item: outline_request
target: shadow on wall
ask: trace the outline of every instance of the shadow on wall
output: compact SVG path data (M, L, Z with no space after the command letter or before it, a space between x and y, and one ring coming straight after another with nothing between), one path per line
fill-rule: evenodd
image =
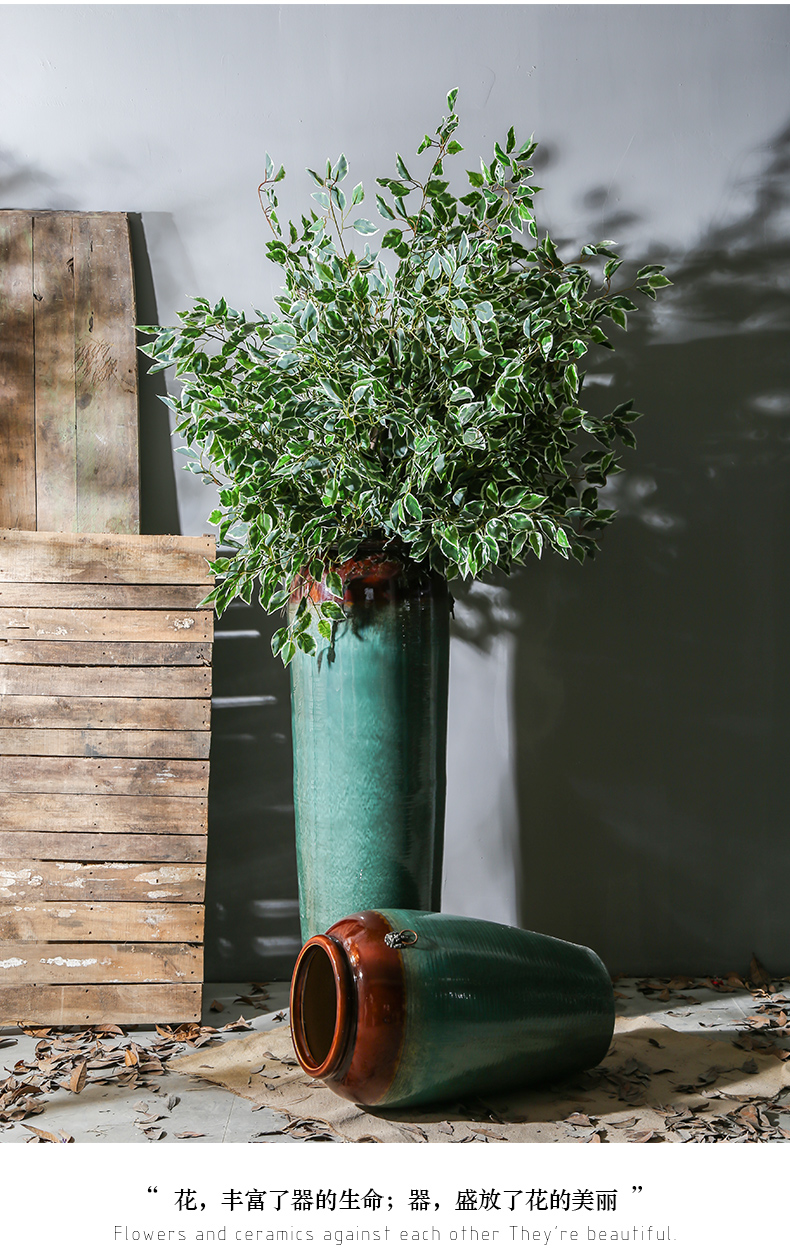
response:
M788 641L790 637L790 364L787 297L790 280L790 128L773 140L749 210L734 224L713 230L679 263L668 262L674 286L653 324L638 316L609 365L614 403L631 395L648 416L636 426L640 446L611 485L610 502L621 511L595 562L582 567L552 559L522 570L509 581L511 607L518 614L514 691L522 868L521 925L591 945L615 972L657 974L745 971L753 950L778 975L790 970L790 920L776 885L786 882L790 866L785 791L790 746Z
M255 601L251 606L235 600L223 615L215 635L209 823L210 834L206 900L206 979L210 981L289 978L300 944L294 829L289 678L279 659L273 658L270 646L272 620Z
M168 410L160 398L167 393L163 373L150 375L147 370L148 358L138 354L139 439L140 459L140 525L142 534L180 534L180 528ZM144 226L140 213L129 213L129 220L136 299L136 320L139 325L159 325L158 311Z

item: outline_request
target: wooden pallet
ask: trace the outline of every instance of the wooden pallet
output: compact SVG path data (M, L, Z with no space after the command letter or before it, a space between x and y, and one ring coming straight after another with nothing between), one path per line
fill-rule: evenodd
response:
M139 532L138 411L134 288L127 214L119 213L85 213L2 210L0 214L0 415L0 527L50 531Z
M196 606L213 588L206 562L214 558L214 538L0 531L0 1023L27 1021L57 1025L115 1022L194 1021L200 1019L206 839L213 610Z

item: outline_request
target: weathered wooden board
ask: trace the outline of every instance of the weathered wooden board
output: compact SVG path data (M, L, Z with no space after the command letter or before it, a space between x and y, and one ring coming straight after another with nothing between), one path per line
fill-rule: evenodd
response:
M185 903L83 902L26 902L22 904L10 904L0 901L0 940L29 941L64 941L165 942L202 943L205 907L201 904Z
M40 984L171 983L181 980L192 982L202 979L203 968L202 951L199 946L166 943L162 944L42 943L0 942L0 968L3 972L4 987Z
M208 761L116 758L13 756L0 759L0 793L54 793L64 796L73 794L112 796L164 796L172 798L206 796L208 785Z
M169 730L177 731L208 730L210 718L210 700L177 700L154 698L128 698L40 696L6 696L0 702L0 726L28 728L53 728L108 729L122 727L129 729L158 731Z
M0 530L0 581L21 583L32 582L119 584L192 584L205 585L210 578L207 562L214 559L215 543L213 536L163 536L100 534L60 534L38 531Z
M213 638L213 618L211 609L175 611L146 610L136 611L85 609L45 609L21 607L16 609L4 606L0 611L0 636L10 639L23 639L33 635L39 638L71 640L113 640L167 641L188 636L203 641Z
M73 222L74 320L77 512L75 522L64 529L76 532L131 532L139 530L139 493L137 359L133 313L135 308L128 221L125 214L75 215Z
M129 983L130 984L36 986L4 989L0 1003L0 1024L63 1025L92 1024L179 1023L199 1020L201 1012L202 984L198 983L149 984Z
M207 563L214 555L213 539L0 532L0 942L14 942L14 952L0 947L0 1016L55 1022L182 1020L200 1013L199 997L178 990L199 988L205 875L213 610L196 607L211 589ZM127 998L121 1011L105 998L106 983L149 991L153 980L175 993L166 1000ZM164 946L197 945L190 953L167 956ZM64 1001L61 984L75 985ZM99 960L92 945L105 944ZM68 952L52 945L68 941Z
M207 800L200 797L111 795L103 796L42 793L15 793L1 792L0 797L0 828L7 830L38 830L46 832L81 830L105 833L142 833L205 834L207 830Z
M134 293L127 214L11 211L0 209L0 345L4 364L0 368L0 408L3 414L0 460L0 478L4 489L0 503L1 525L55 531L135 532L139 530L138 415Z
M211 585L164 585L92 584L21 583L0 582L0 607L81 608L166 609L192 610L198 608L200 601L214 592Z
M211 675L208 667L157 667L154 674L149 667L113 666L65 666L5 665L0 660L0 695L35 695L43 691L51 695L104 696L138 697L147 695L154 688L158 697L191 698L196 699L210 697L211 687Z
M88 863L7 859L0 863L0 902L18 904L36 901L138 901L203 903L206 868L196 864Z
M201 731L164 731L64 729L58 730L15 728L0 728L0 754L8 756L29 756L72 757L163 758L166 753L173 759L208 760L211 734Z
M31 214L23 211L1 211L0 220L0 526L30 529L36 528L35 371L33 269L33 236Z
M209 666L212 659L212 644L208 642L186 642L179 640L168 642L116 642L47 640L31 639L9 640L0 638L0 663L4 664L69 666L74 665L157 666ZM151 682L155 682L156 675L151 675Z
M142 862L206 863L207 837L198 835L177 835L169 833L129 833L0 831L0 858L21 859L100 861L118 860Z
M77 529L78 502L77 483L77 433L75 375L75 334L73 216L68 213L53 213L31 219L33 238L33 280L35 295L34 332L36 457L36 529L51 531L72 531ZM136 513L133 509L127 517L136 524Z

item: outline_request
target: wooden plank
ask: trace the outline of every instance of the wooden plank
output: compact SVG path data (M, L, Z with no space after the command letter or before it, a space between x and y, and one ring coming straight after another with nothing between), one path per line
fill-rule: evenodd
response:
M40 531L0 530L0 582L23 582L157 584L205 584L210 576L206 564L216 556L214 536L164 536L101 534L62 534Z
M120 213L97 216L85 214L74 217L74 291L77 451L76 465L77 509L75 531L123 533L139 532L139 466L137 380L134 289L127 215Z
M82 830L106 833L140 833L205 834L207 830L207 800L199 797L109 795L101 796L33 792L20 794L0 792L0 829L61 832Z
M165 584L161 585L21 583L0 583L0 607L83 608L162 609L192 610L198 608L200 601L214 591L213 584L180 586Z
M121 984L7 988L0 993L0 1023L7 1025L87 1025L113 1022L119 1025L181 1023L201 1020L202 984L174 983L170 984Z
M32 216L30 212L2 210L0 216L0 527L36 529L36 518L34 375L34 342L32 234Z
M44 666L4 665L0 660L0 695L38 695L43 693L54 696L77 695L83 696L142 697L155 693L157 697L192 698L211 698L211 675L208 667L148 667L94 666L90 667L70 666Z
M0 900L10 904L22 904L35 901L134 901L203 903L206 867L194 864L87 863L9 859L0 862Z
M0 831L0 858L49 860L110 861L206 863L207 837L199 835L176 835L168 833L129 834L125 833Z
M209 761L156 759L26 756L0 757L0 793L21 794L30 792L51 793L70 797L74 794L120 797L125 796L186 798L207 796Z
M35 294L35 415L37 514L36 529L73 532L78 529L76 472L77 458L75 388L74 282L73 217L68 213L35 214L33 225L33 270Z
M69 728L102 729L120 728L144 730L209 730L210 700L179 700L152 698L121 698L38 696L9 696L0 701L0 726L27 728Z
M0 663L21 664L151 666L180 665L209 666L212 659L212 644L208 642L112 642L56 640L52 641L34 639L8 640L0 639Z
M46 941L81 940L132 942L164 941L192 943L202 942L205 907L201 904L174 903L80 902L28 902L24 904L0 903L0 940Z
M137 611L86 609L40 609L24 608L0 608L0 636L10 639L21 639L34 635L40 638L71 640L160 641L187 637L203 641L210 640L213 635L213 614L210 609L177 611L141 610Z
M171 983L181 980L192 982L201 980L203 971L202 951L199 947L173 943L158 944L46 943L32 944L5 942L0 944L0 1000L5 988L27 985L101 984L112 983Z
M0 753L8 756L97 757L159 758L208 760L210 747L210 732L152 731L0 728Z

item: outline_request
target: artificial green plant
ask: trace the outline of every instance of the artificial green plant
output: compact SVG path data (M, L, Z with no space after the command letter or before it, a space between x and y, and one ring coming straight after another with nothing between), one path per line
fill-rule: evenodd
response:
M183 386L180 395L166 397L188 442L189 468L218 485L220 505L209 518L233 553L214 562L218 612L237 596L249 603L257 579L261 604L271 612L282 608L303 572L324 580L339 599L316 606L304 593L290 622L275 632L272 647L288 664L297 648L314 652L317 631L328 639L342 614L340 566L367 540L390 546L452 579L510 567L549 548L582 561L596 550L596 535L611 522L614 511L599 507L598 491L619 468L616 446L635 447L631 400L598 417L581 404L582 360L592 345L613 348L603 322L625 328L634 290L651 299L669 282L660 265L643 265L628 291L611 289L621 262L611 240L584 246L575 260L563 261L547 232L538 230L533 211L532 137L518 148L513 128L478 170L469 170L466 194L455 196L445 166L463 149L453 136L459 124L452 90L446 118L417 148L428 170L418 174L396 155L396 177L377 178L376 211L387 224L380 245L395 261L371 250L370 241L381 229L359 209L366 195L361 183L348 190L346 156L312 174L316 207L284 231L278 218L277 185L286 174L267 157L260 201L273 236L266 253L285 272L276 312L247 316L226 303L196 299L174 328L140 327L157 338L142 349L154 362L151 371L173 367Z

